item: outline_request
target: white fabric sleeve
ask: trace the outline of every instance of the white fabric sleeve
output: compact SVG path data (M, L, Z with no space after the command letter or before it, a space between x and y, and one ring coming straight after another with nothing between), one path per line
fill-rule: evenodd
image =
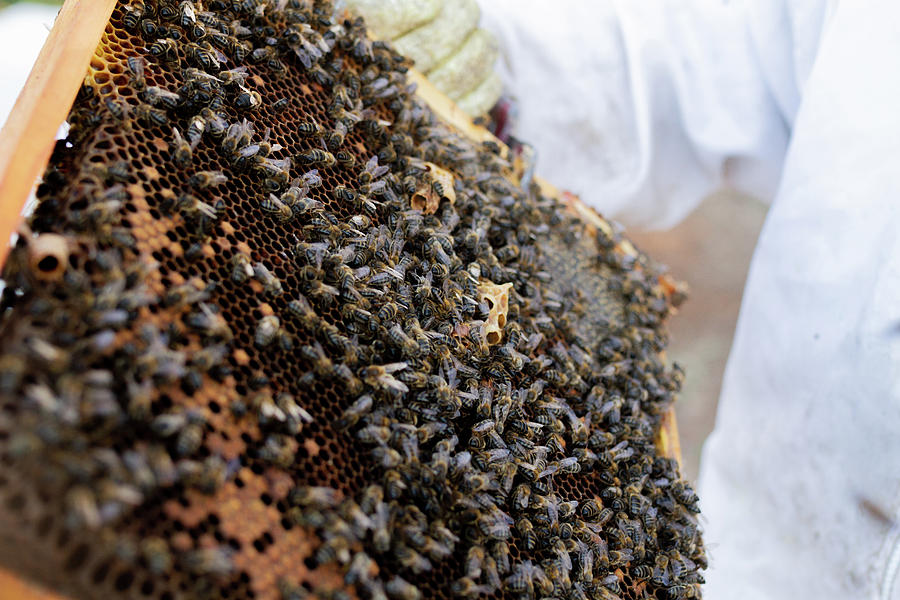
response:
M557 185L571 190L604 214L636 227L669 227L681 220L709 193L724 183L768 200L774 195L787 145L792 93L782 93L783 107L769 87L773 82L790 91L797 81L788 77L768 76L756 49L760 40L775 37L793 25L782 20L777 9L783 2L754 0L755 4L714 0L605 0L601 1L559 0L551 4L534 0L482 0L483 25L498 36L501 51L500 72L507 87L519 102L519 122L516 135L537 147L539 173ZM769 66L792 71L790 57L776 56ZM793 51L778 45L773 51Z

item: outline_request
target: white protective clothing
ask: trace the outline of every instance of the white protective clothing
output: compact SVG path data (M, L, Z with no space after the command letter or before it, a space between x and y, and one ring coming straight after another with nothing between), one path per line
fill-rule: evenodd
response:
M497 49L493 36L483 29L477 27L480 11L476 0L341 0L346 7L364 17L370 33L377 39L391 40L399 52L414 61L414 67L426 76L435 87L456 102L465 113L473 117L482 116L495 105L502 92L502 82L492 69L497 57ZM340 15L343 6L339 3L337 9Z
M27 78L58 12L60 7L22 3L0 10L0 123L4 123L16 100Z
M900 599L900 584L893 585L900 559L896 521L900 466L900 76L900 4L885 0L830 2L823 0L555 0L482 0L485 26L498 36L507 86L521 102L518 135L537 146L539 172L557 185L571 189L602 212L631 224L669 226L688 214L708 192L725 182L773 201L753 259L733 347L725 376L715 430L706 445L701 468L700 496L711 563L703 596L709 600ZM862 508L862 498L891 515L880 522Z

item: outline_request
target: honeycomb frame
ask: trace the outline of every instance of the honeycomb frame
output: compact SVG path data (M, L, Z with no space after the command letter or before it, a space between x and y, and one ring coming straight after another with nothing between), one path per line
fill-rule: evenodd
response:
M279 583L288 578L298 587L320 585L340 590L346 574L333 564L317 565L308 561L315 549L316 534L284 523L289 491L306 482L327 485L350 497L374 479L375 467L345 453L358 443L334 425L345 415L347 396L316 384L305 394L294 388L297 397L318 398L313 421L289 445L293 458L290 469L275 467L252 455L262 447L263 435L246 429L247 419L229 410L249 396L266 371L264 387L294 381L295 364L254 349L254 324L237 325L252 314L252 322L286 312L286 300L268 294L264 282L252 280L243 288L231 282L222 256L240 252L274 265L271 270L287 290L305 289L280 254L289 250L284 241L293 233L251 205L229 207L229 218L217 218L212 242L197 239L194 223L171 211L174 190L186 190L189 173L172 165L171 137L160 128L148 132L103 109L102 98L136 111L140 106L126 60L135 45L122 23L127 10L119 5L104 34L76 108L94 108L73 114L74 134L57 147L39 196L43 200L31 222L35 238L20 240L7 266L6 279L29 298L49 283L33 275L44 271L23 258L42 254L35 244L50 239L62 213L77 230L76 216L92 204L78 191L89 186L100 168L126 159L133 167L123 184L127 195L120 218L133 237L138 264L158 263L158 269L135 268L126 275L126 287L141 282L152 297L163 298L175 287L203 296L208 272L216 271L222 288L210 294L235 331L226 369L186 394L183 381L159 386L152 410L164 413L174 408L199 412L205 424L201 457L218 456L226 465L228 483L210 495L180 484L162 491L138 513L116 518L115 534L78 531L60 525L60 515L66 514L52 470L41 480L23 486L4 476L0 486L5 504L2 532L15 532L0 543L0 561L77 596L90 597L101 589L118 597L234 597L276 598L285 594ZM252 117L272 128L271 139L292 149L308 152L316 145L296 133L310 116L273 110L280 99L302 99L303 107L319 107L313 119L326 122L321 110L329 96L307 76L290 69L283 79L269 80L264 71L250 78L262 95L262 104ZM229 545L234 576L213 583L180 565L164 583L147 573L147 557L133 559L135 550L122 540L131 535L135 541L166 537L177 552L194 552ZM655 286L655 268L641 255L622 255L618 238L604 232L586 236L595 258L599 247L612 268L638 274L623 285L638 285L625 291L663 317L672 310L665 288L645 290L644 273ZM206 346L183 321L194 308L138 304L135 318L158 330L175 324L183 333L179 350L193 356ZM100 282L107 255L86 253L87 240L76 237L66 270L85 271ZM250 197L259 180L240 173L228 182L230 197ZM29 467L29 460L9 451L10 429L3 429L3 469ZM354 130L346 140L359 166L369 158L368 140ZM147 84L176 90L179 74L148 69ZM599 496L604 487L572 483L573 476L560 476L559 489L578 490L580 497ZM194 163L230 172L220 156L202 147ZM125 431L111 445L117 448L145 448L134 431ZM458 579L459 565L436 565L432 582ZM3 329L3 340L27 340L19 324L8 317ZM20 548L40 549L47 556L60 556L56 574L36 554L12 551ZM333 189L346 176L323 167L324 188ZM633 583L619 570L623 588L641 598L647 583ZM141 340L126 328L116 339L116 345L141 344ZM303 338L304 332L287 318L281 318L290 337ZM15 403L4 402L4 419L20 419ZM42 361L53 353L44 346L27 346ZM20 302L6 294L5 305L15 307ZM344 315L331 312L333 323L343 323ZM345 458L318 465L326 456ZM47 317L32 305L39 323ZM485 153L501 159L499 147ZM667 405L655 416L658 427ZM136 131L148 140L131 139ZM112 240L121 231L108 231Z

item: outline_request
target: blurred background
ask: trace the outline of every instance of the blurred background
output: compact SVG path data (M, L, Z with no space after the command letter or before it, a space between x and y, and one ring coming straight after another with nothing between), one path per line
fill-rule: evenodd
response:
M625 232L638 247L654 259L667 265L674 276L689 285L688 298L670 324L671 342L668 356L685 368L686 376L684 387L676 405L676 410L686 477L696 481L702 444L714 425L719 392L735 328L748 269L757 238L763 223L767 206L753 198L725 191L707 198L694 213L673 229L666 231L644 232L631 230Z
M702 443L713 427L721 382L731 344L750 258L765 216L766 207L754 199L723 191L709 198L689 217L677 227L665 232L628 231L629 237L654 259L667 265L675 277L689 284L690 296L670 325L671 333L670 359L681 364L687 373L685 385L677 406L678 421L686 477L696 480ZM61 0L0 0L0 121L5 121L51 26Z

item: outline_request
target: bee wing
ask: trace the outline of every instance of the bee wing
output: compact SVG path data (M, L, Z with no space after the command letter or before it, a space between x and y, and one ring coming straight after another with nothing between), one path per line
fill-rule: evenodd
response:
M312 66L312 60L310 54L304 49L296 45L293 49L296 55L305 69L310 69Z
M322 179L317 169L313 169L302 176L303 181L311 188L317 187L322 184Z
M396 379L390 375L386 374L378 378L380 383L386 387L397 391L403 393L409 392L409 388L402 382Z
M127 63L128 67L137 78L141 78L144 76L145 68L145 61L143 57L133 56L128 58Z
M255 155L259 152L260 148L260 144L251 144L240 149L239 154L242 157L246 158Z

